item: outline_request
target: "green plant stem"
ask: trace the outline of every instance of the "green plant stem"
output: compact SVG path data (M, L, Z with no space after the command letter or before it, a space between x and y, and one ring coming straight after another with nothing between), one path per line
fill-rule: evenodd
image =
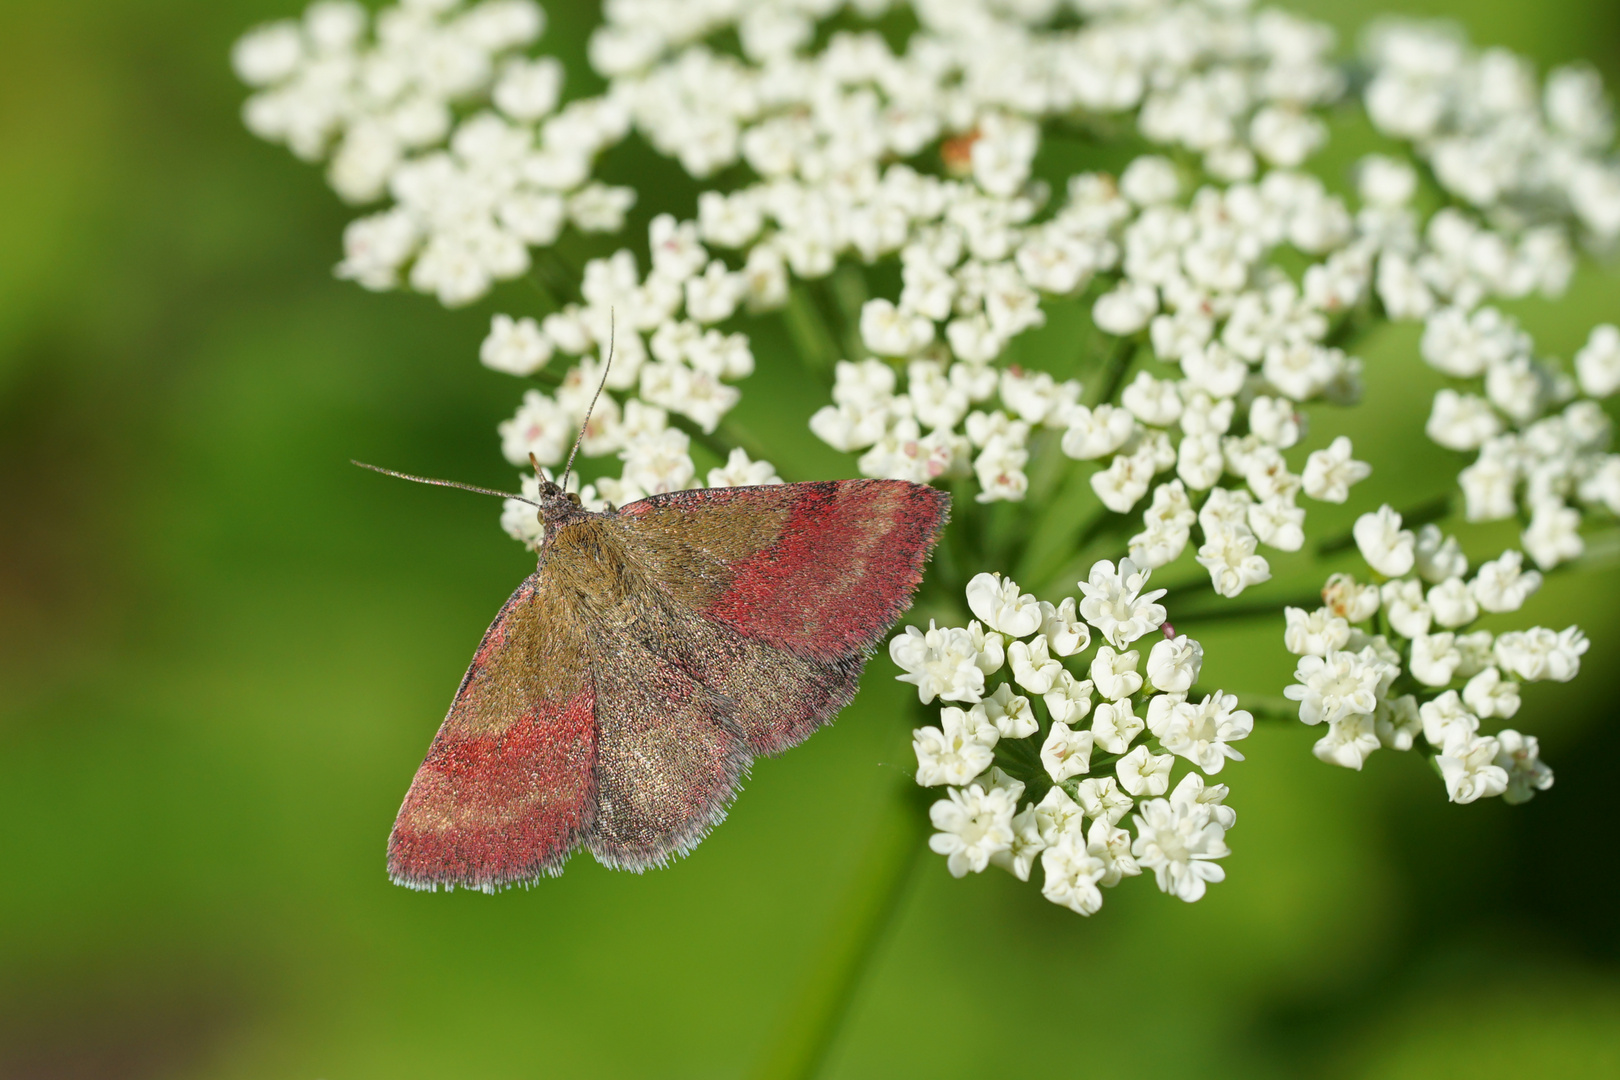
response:
M790 335L805 367L829 385L833 382L834 364L839 357L840 349L837 339L804 283L797 282L791 286L783 317Z
M1182 611L1173 609L1174 597L1168 593L1161 601L1172 607L1171 614L1173 624L1196 623L1205 624L1225 621L1281 615L1286 607L1296 607L1311 610L1322 605L1320 593L1310 593L1273 601L1259 601L1243 604L1228 602L1212 605L1207 608Z
M582 279L582 274L568 263L552 246L532 250L531 279L546 292L557 309L561 308L558 298L569 302L578 301L580 296L573 283Z
M1256 719L1271 722L1285 722L1299 720L1298 704L1289 699L1279 696L1253 695L1240 695L1240 707L1251 713Z
M1121 385L1138 351L1139 343L1136 338L1123 338L1118 341L1099 369L1094 386L1100 387L1100 392L1087 395L1088 400L1093 407L1099 404L1112 402Z
M845 354L848 359L861 360L870 354L859 331L861 312L869 296L868 282L860 266L842 261L826 280L826 289L838 314Z
M896 781L895 797L889 801L858 871L842 916L830 940L817 952L812 972L800 996L791 1003L788 1018L754 1075L762 1080L812 1080L820 1073L848 1018L851 1007L895 922L923 861L928 818L923 804L926 793L906 779Z

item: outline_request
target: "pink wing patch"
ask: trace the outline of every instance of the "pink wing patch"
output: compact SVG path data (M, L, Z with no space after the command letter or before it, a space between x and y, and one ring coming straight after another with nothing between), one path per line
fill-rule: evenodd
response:
M561 862L593 823L596 803L595 765L598 739L593 685L576 673L566 694L533 693L536 666L566 667L564 659L548 657L532 578L516 592L488 631L450 710L409 789L389 840L388 871L394 882L418 889L455 886L486 890L560 871Z
M829 660L867 652L903 612L921 578L924 563L948 516L949 496L925 485L889 480L852 480L791 485L797 495L785 526L771 544L732 565L729 585L711 604L704 614L744 635L802 655Z

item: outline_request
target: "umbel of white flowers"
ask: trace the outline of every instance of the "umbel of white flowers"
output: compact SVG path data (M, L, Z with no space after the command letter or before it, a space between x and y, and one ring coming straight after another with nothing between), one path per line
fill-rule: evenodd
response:
M1079 586L1081 597L1055 606L1021 592L1015 581L982 573L967 585L968 606L978 618L965 628L909 626L891 642L890 654L925 704L943 700L939 725L914 731L918 784L950 788L930 812L937 832L929 843L956 877L994 864L1027 881L1039 857L1045 897L1087 916L1101 908L1102 889L1151 869L1161 890L1191 902L1224 877L1225 835L1236 816L1224 803L1227 787L1204 781L1241 755L1232 744L1250 734L1253 720L1232 695L1216 691L1195 702L1189 696L1204 661L1201 645L1169 628L1159 591L1144 591L1150 573L1127 560L1098 562ZM1086 662L1095 629L1098 645Z
M1358 519L1353 533L1362 556L1384 584L1360 584L1347 574L1334 574L1322 591L1324 606L1311 613L1288 607L1285 646L1302 659L1286 696L1298 702L1301 721L1328 729L1314 747L1321 760L1357 770L1380 747L1409 751L1420 736L1427 745L1451 800L1461 804L1496 795L1520 803L1553 784L1553 773L1540 759L1537 739L1507 727L1490 736L1480 732L1482 719L1512 719L1520 709L1520 681L1574 679L1590 643L1575 625L1558 632L1544 627L1498 633L1471 627L1482 614L1514 612L1541 586L1541 574L1524 568L1521 553L1512 550L1480 566L1472 577L1457 541L1429 524L1416 533L1402 528L1401 516L1387 505Z

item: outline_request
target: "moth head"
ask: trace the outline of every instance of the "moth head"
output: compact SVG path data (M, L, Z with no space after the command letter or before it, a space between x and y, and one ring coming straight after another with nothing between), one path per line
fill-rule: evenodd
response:
M531 453L531 460L539 483L537 504L540 518L554 517L567 514L582 507L581 501L577 493L568 491L558 483L547 477Z

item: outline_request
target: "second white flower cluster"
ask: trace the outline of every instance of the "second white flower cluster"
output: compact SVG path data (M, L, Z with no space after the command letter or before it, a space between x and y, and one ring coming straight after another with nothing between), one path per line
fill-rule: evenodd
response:
M1001 575L979 574L967 585L968 606L977 618L966 627L909 627L891 643L890 654L924 703L941 700L940 723L914 731L918 784L951 788L930 812L936 832L930 843L956 877L997 864L1026 881L1039 858L1045 897L1087 916L1101 908L1101 889L1151 869L1161 890L1192 902L1224 877L1225 835L1236 814L1223 804L1228 788L1203 780L1242 755L1231 745L1252 731L1252 717L1220 690L1190 701L1204 657L1200 643L1174 632L1159 601L1164 590L1146 591L1149 573L1128 560L1097 562L1079 587L1081 595L1056 605L1038 600ZM1091 648L1094 630L1098 641L1082 678L1068 667ZM1194 766L1172 787L1178 757ZM1130 815L1135 835L1121 824Z
M1467 581L1468 562L1455 540L1429 524L1416 533L1402 527L1401 516L1387 506L1359 518L1353 533L1363 556L1376 573L1390 578L1381 584L1359 584L1347 573L1332 576L1322 591L1324 605L1313 612L1288 607L1285 646L1301 658L1286 697L1299 702L1299 718L1308 725L1327 723L1328 731L1313 748L1320 760L1359 770L1369 755L1381 747L1408 751L1422 735L1453 803L1500 795L1510 802L1522 802L1553 785L1553 772L1540 761L1538 739L1511 729L1481 735L1482 719L1515 717L1521 705L1519 681L1572 680L1590 643L1575 625L1559 631L1543 627L1500 633L1470 627L1485 613L1516 612L1541 585L1541 574L1523 568L1523 555L1511 550L1481 565Z

